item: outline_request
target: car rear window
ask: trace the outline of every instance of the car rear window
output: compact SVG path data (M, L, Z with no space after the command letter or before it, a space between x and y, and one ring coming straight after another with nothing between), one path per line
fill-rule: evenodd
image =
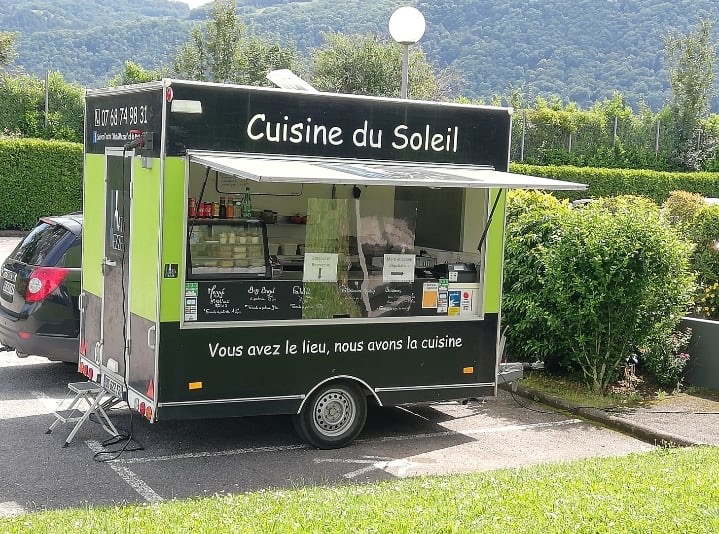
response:
M76 238L72 245L67 250L60 260L56 264L57 267L75 268L81 268L81 259L82 253L81 240L80 238Z
M53 265L57 259L58 252L57 247L69 231L62 226L49 224L41 222L29 233L10 255L9 258L14 259L29 265L44 266Z

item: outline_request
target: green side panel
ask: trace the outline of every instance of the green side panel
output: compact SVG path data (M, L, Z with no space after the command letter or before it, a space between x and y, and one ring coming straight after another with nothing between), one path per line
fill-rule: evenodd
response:
M99 297L103 297L103 279L101 266L104 255L104 220L106 164L104 155L86 154L84 163L83 208L84 214L82 264L83 268L82 277L82 286L84 290Z
M164 322L173 321L180 321L182 309L182 294L181 281L184 277L183 250L183 233L186 201L185 192L185 183L186 161L184 157L168 157L165 161L165 171L163 197L162 226L162 265L175 264L179 266L177 278L162 278L161 291L160 321Z
M506 190L490 189L489 206L490 211L498 193L502 194L496 208L487 237L487 261L485 275L484 313L499 313L500 307L503 264L504 232L506 197Z
M157 317L158 279L160 266L159 257L160 186L160 159L148 159L152 164L151 168L142 168L141 157L133 157L133 187L130 250L130 300L131 312L154 323Z

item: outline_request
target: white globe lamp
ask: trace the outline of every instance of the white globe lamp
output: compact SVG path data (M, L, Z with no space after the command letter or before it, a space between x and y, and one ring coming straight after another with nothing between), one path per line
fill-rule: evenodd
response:
M420 11L413 7L409 6L405 6L398 9L393 13L389 21L389 30L393 39L404 47L403 53L402 74L401 97L407 99L409 46L419 41L424 34L426 26L424 17Z

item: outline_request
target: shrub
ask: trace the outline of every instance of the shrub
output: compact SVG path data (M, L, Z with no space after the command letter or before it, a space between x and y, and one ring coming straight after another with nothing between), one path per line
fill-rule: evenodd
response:
M675 389L680 388L683 377L683 372L690 358L688 347L693 332L689 327L685 329L671 332L668 337L649 340L646 348L641 350L643 364L646 369L660 385Z
M658 207L649 200L636 197L616 197L601 200L568 212L552 242L546 247L543 259L545 267L544 283L549 313L548 327L553 335L569 339L568 354L572 365L578 367L583 377L595 392L603 392L618 378L621 368L635 347L644 345L648 340L664 338L674 328L691 301L694 282L689 270L690 247L682 241L676 231L660 218Z
M687 228L698 210L704 203L703 197L699 194L685 191L672 191L667 199L662 206L662 210L669 223L681 230Z
M667 219L683 236L688 242L692 243L694 248L691 258L691 268L697 273L699 285L696 292L694 313L700 317L719 318L719 305L717 297L716 283L719 278L719 206L706 204L701 195L680 191L674 191L664 204L662 210Z
M713 282L701 286L698 293L699 293L695 308L695 312L698 316L710 319L719 320L719 282Z
M719 205L704 205L698 208L686 229L688 239L696 245L692 258L692 266L698 274L700 283L709 284L719 279Z
M604 392L617 378L628 356L638 347L646 346L651 340L668 338L691 301L694 286L688 260L691 249L660 216L659 208L649 200L636 197L618 197L599 200L578 209L559 209L552 216L544 206L552 204L542 199L537 210L527 210L508 224L506 263L515 267L505 272L505 319L511 327L508 344L523 355L549 354L557 350L553 357L564 369L577 371L595 392Z
M543 268L540 258L542 247L558 229L560 214L569 209L567 201L560 201L554 196L533 191L515 190L509 192L507 211L507 219L503 301L502 310L505 323L511 325L507 338L507 352L511 359L514 355L537 360L543 360L548 367L555 367L557 363L553 356L561 353L562 348L556 344L554 339L546 335L546 310L543 305L542 286L539 276Z

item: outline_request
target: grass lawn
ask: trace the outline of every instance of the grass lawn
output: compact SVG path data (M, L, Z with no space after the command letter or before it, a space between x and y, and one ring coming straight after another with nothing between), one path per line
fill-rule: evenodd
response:
M526 533L576 532L591 533L719 533L719 447L702 447L686 449L659 449L651 453L457 476L415 478L374 484L275 490L139 506L76 509L25 515L0 521L0 532L57 533L226 533L304 532L459 533L521 532Z

